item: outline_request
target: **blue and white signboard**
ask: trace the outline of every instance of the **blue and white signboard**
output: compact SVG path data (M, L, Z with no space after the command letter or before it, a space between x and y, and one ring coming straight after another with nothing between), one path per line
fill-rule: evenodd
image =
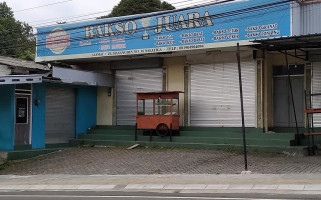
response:
M291 35L291 16L290 1L286 0L240 0L227 3L220 3L186 9L117 18L111 18L79 23L58 25L49 27L42 27L37 30L37 61L45 61L112 56L133 55L155 53L159 53L213 48L227 46L235 46L236 42L243 44L249 44L249 40L286 36Z

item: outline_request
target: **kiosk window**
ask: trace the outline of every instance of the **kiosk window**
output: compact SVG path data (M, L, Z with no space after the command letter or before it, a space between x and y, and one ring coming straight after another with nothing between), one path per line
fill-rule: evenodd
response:
M28 123L28 99L26 98L16 98L16 123Z

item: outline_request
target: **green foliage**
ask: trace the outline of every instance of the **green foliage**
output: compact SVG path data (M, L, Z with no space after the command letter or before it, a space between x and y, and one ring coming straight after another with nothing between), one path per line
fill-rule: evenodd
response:
M119 4L113 8L112 12L109 15L101 17L102 18L116 17L129 15L133 15L138 14L155 12L159 11L172 10L176 8L170 4L166 2L161 2L161 0L121 0Z
M10 7L9 8L5 2L0 3L0 56L7 56L14 57L27 60L34 60L36 47L36 41L32 33L32 27L27 24L28 23L21 22L15 19Z

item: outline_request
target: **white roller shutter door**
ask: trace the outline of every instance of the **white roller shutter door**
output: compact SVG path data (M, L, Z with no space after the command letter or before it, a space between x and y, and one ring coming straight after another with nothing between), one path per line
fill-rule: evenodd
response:
M116 100L117 104L116 109L116 121L117 125L135 125L136 121L135 117L136 113L136 95L133 93L136 91L162 91L162 68L152 68L148 69L144 69L122 70L116 70Z
M46 87L46 98L45 121L45 144L54 143L67 143L71 139L75 139L75 128L76 98L76 94L75 90L70 88L50 87Z
M321 93L321 63L319 62L314 62L313 65L312 74L313 72L312 79L312 94ZM312 97L312 102L313 108L321 108L321 96L316 96ZM314 126L317 127L321 127L321 114L318 113L313 115Z
M220 63L218 64L199 64L191 66L191 126L203 126L226 127L241 127L241 116L240 99L237 63ZM255 105L256 99L255 95L256 87L256 78L255 62L253 61L241 63L242 69L243 89L245 120L246 127L255 127L256 115Z

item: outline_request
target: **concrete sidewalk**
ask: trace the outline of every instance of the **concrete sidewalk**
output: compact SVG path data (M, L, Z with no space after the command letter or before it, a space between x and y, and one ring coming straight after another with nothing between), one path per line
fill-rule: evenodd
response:
M45 175L23 176L6 175L0 176L0 191L80 191L147 191L164 192L168 193L172 192L179 193L220 193L224 192L235 193L266 193L289 194L321 194L321 174L286 174L288 175L264 174L224 175L210 175L206 174L196 175L181 175L175 174L173 175Z

